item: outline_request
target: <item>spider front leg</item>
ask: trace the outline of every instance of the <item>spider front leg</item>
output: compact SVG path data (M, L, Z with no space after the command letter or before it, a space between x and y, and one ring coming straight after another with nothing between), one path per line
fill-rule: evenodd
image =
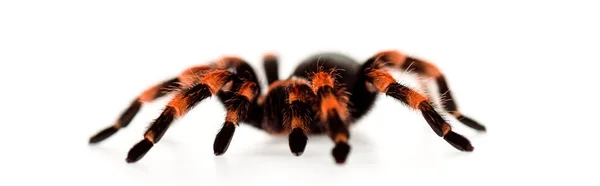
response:
M337 75L334 68L329 72L321 71L321 70L313 74L311 80L313 93L315 93L318 105L318 112L317 117L319 118L320 122L325 124L328 132L328 135L335 144L335 146L332 150L332 155L337 163L341 164L345 163L351 148L348 142L350 136L347 123L350 115L348 108L348 95L343 88L336 80Z
M221 100L225 99L223 102L227 110L225 121L221 129L216 135L213 146L214 154L218 156L224 154L227 150L234 134L235 130L239 124L239 122L247 120L251 109L256 109L257 96L260 95L261 91L256 74L251 66L245 61L236 57L225 57L216 64L226 68L233 68L237 75L232 80L231 91L226 91L218 94Z
M309 85L302 83L295 83L287 87L288 99L287 97L288 108L284 110L283 118L285 128L291 131L289 135L289 146L291 151L294 155L299 156L304 152L308 139L306 134L309 132L309 126L311 122L311 117L312 115L310 103L313 101L314 95Z
M235 75L225 70L212 70L201 75L200 79L197 84L188 87L184 87L172 98L158 118L153 122L144 134L144 139L132 147L129 152L126 159L128 163L138 162L155 144L159 142L172 123L177 119L181 117L201 101L217 93L225 83L229 82L233 77Z
M432 106L426 97L412 89L396 82L396 80L387 72L382 69L367 69L368 82L373 84L379 92L384 93L406 104L411 108L419 110L424 118L433 130L438 136L442 137L455 148L462 151L473 151L473 147L468 139L452 131L451 127L437 111Z
M141 108L143 104L150 103L166 95L181 89L181 87L186 87L195 83L200 75L211 69L211 67L207 65L201 65L197 66L191 67L182 72L179 76L157 84L149 88L140 94L120 116L116 122L112 125L97 133L89 139L89 144L96 144L108 138L114 134L120 129L127 127Z
M226 56L208 66L199 66L183 73L181 78L187 86L183 87L173 99L168 104L159 117L154 121L146 132L143 140L130 149L126 160L130 163L139 161L162 137L173 121L180 118L201 101L213 95L217 95L221 99L225 99L224 104L227 110L226 118L222 128L215 138L214 147L214 151L215 155L221 155L226 151L238 123L247 117L249 107L256 99L256 95L260 94L260 89L254 72L247 62L239 58ZM229 72L231 68L235 69L235 73ZM231 85L231 87L223 87L226 85ZM225 89L230 89L227 91L222 91Z
M162 82L149 88L140 94L135 100L131 102L128 108L124 110L114 124L100 131L89 139L89 144L95 144L100 142L108 138L116 133L120 129L127 127L137 114L141 108L144 103L148 103L152 102L157 99L162 97L176 89L179 85L179 78L175 78Z
M227 150L234 134L236 128L239 124L240 121L244 121L248 116L248 113L250 106L255 99L258 93L258 85L255 81L242 80L240 81L234 81L233 88L234 92L232 96L224 102L225 106L227 110L227 114L223 125L221 129L217 134L214 141L213 148L215 155L220 155L224 154Z

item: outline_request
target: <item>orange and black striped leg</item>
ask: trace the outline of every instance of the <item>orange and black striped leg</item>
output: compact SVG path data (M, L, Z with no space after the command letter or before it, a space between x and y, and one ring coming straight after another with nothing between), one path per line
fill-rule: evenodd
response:
M279 72L278 61L277 57L273 54L268 54L264 56L263 61L263 67L265 71L265 73L267 77L268 85L270 85L274 82L278 80L279 80Z
M302 155L305 149L307 142L308 138L306 134L309 132L309 128L310 126L312 113L310 104L314 97L313 93L310 86L306 84L293 84L287 88L288 97L287 102L289 106L284 112L284 126L291 131L289 135L289 146L291 151L294 155L298 156Z
M442 97L441 102L445 110L454 116L458 120L469 127L479 131L486 131L486 127L470 118L465 116L459 112L457 105L454 99L451 91L448 86L447 82L444 76L441 72L436 66L431 63L420 60L413 57L407 57L401 68L406 69L431 78L435 79L438 89L439 95Z
M256 81L248 81L234 82L234 94L228 99L224 103L227 110L227 114L223 125L221 129L217 134L215 138L213 146L214 154L218 156L224 154L227 150L230 144L234 134L235 130L239 124L240 121L245 121L248 116L249 110L251 106L252 102L258 94L258 85Z
M335 146L332 150L332 154L337 164L341 164L345 162L350 151L350 147L348 143L348 140L350 136L349 131L345 123L343 122L338 113L331 109L328 113L328 119L327 121L329 125L329 134L330 138L335 142Z
M401 69L419 74L419 75L434 79L438 87L438 92L442 97L441 102L445 110L451 114L462 123L478 131L485 131L486 129L484 126L470 118L463 115L459 111L456 103L449 88L446 80L444 76L437 66L429 62L409 56L395 50L390 50L388 51L383 51L375 55L371 60L376 65L372 66L377 69L383 67L392 67Z
M254 122L258 116L252 116L249 119L249 113L256 111L251 109L257 109L256 100L257 95L260 95L261 91L256 74L250 65L245 61L239 58L234 57L225 59L229 61L229 67L234 67L237 75L231 83L231 90L226 92L220 93L219 97L223 102L227 110L225 121L221 129L215 137L213 148L214 154L218 156L224 154L227 150L234 134L236 128L241 121L253 120Z
M426 121L437 135L443 138L455 148L462 151L473 151L473 147L468 139L452 131L451 127L439 113L435 110L426 97L408 87L400 84L388 73L380 69L378 70L373 70L366 75L370 78L368 81L374 85L378 91L386 94L404 103L414 109L419 110Z
M176 119L180 118L200 102L221 90L222 86L233 78L233 74L225 70L214 70L203 74L197 85L182 88L168 104L160 115L150 126L144 135L145 138L131 148L126 159L127 163L133 163L138 161L157 143L158 143L170 126Z
M145 91L129 105L129 107L122 113L114 124L102 130L90 138L89 141L90 144L95 144L100 142L108 138L114 134L120 129L128 126L135 116L139 111L144 103L148 103L153 101L165 95L169 92L171 92L177 88L179 82L177 78L174 78L156 85L150 88Z
M485 126L484 126L478 122L466 116L465 116L459 111L457 106L454 100L451 92L449 89L445 79L443 75L440 76L436 78L436 79L440 95L443 95L442 103L445 109L450 113L458 120L467 126L480 131L486 131L486 130Z
M347 124L348 119L350 114L348 110L348 94L340 88L334 77L336 76L335 71L329 72L318 72L313 75L311 82L319 104L318 110L319 112L318 116L321 122L327 125L329 137L334 141L335 146L332 150L332 155L337 163L341 164L345 163L351 148L348 142L350 136Z

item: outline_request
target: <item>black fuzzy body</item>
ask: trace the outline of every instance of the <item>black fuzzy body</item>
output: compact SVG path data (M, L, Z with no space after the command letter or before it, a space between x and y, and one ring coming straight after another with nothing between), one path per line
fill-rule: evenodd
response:
M309 57L302 61L288 78L299 78L309 80L310 74L318 71L320 66L322 71L329 71L335 68L339 75L336 79L345 90L350 93L349 98L349 110L351 115L349 124L365 115L372 106L377 96L377 92L372 92L367 89L365 82L365 76L362 72L369 62L362 65L350 57L339 53L321 53ZM287 95L284 87L274 87L268 91L261 108L252 113L246 122L257 128L266 130L275 133L282 133L286 131L283 125L283 112L288 106L286 102ZM313 119L310 124L310 134L322 134L328 130L317 119ZM313 112L313 118L315 117Z

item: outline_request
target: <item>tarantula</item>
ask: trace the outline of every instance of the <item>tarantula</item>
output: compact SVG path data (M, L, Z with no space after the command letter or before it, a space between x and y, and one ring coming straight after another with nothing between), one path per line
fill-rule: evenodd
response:
M435 107L430 94L422 94L396 81L387 70L394 69L410 70L418 75L435 79L439 93L446 97L441 101L443 109L462 123L478 131L486 131L485 127L472 119L463 115L458 109L442 73L435 65L422 59L406 55L396 50L388 50L377 53L365 61L362 65L346 55L338 53L323 53L314 55L303 61L287 79L279 79L278 58L272 54L264 55L263 66L269 86L263 95L259 81L252 67L244 60L238 57L225 56L206 65L195 66L185 70L178 76L157 84L141 93L121 115L115 123L90 138L89 143L93 144L103 141L128 125L143 105L169 94L173 96L162 112L151 124L144 135L144 139L132 147L128 153L126 162L131 163L139 161L155 144L159 142L172 123L183 116L199 103L209 97L216 95L226 108L227 112L221 129L216 135L213 146L214 154L218 156L226 152L236 129L240 123L245 123L274 135L288 135L289 147L293 155L299 156L304 152L309 135L326 134L335 144L331 153L336 163L343 164L346 160L351 148L348 142L350 136L348 128L371 109L378 95L382 93L396 99L413 109L418 110L437 136L441 137L456 149L470 153L474 149L469 140L457 133L453 132L452 128Z

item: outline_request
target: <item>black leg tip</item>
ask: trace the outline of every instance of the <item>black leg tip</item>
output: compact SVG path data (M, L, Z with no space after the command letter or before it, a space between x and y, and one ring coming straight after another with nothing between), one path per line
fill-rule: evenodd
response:
M474 149L469 140L464 137L463 136L452 131L449 131L444 137L445 140L454 147L459 150L468 152L472 152Z
M215 139L213 146L214 154L215 156L219 156L224 154L227 150L229 146L235 131L235 127L236 127L233 123L229 122L225 122L222 128L216 136Z
M486 132L486 127L480 124L474 120L470 118L463 115L461 115L457 117L458 120L467 126L478 131L485 132Z
M95 135L90 138L89 140L89 144L95 144L100 142L106 139L114 134L118 131L118 129L112 126L101 131Z
M133 163L138 161L152 148L154 144L148 140L146 139L144 139L131 148L126 159L126 162L129 163Z
M300 128L297 128L293 129L289 136L289 146L291 151L295 156L299 156L302 155L305 149L307 142L308 138Z
M350 150L350 146L347 143L343 142L338 142L332 151L332 154L337 164L344 164L346 160Z
M126 162L129 163L134 163L138 161L139 160L134 159L130 159L129 156L127 159L126 157Z

